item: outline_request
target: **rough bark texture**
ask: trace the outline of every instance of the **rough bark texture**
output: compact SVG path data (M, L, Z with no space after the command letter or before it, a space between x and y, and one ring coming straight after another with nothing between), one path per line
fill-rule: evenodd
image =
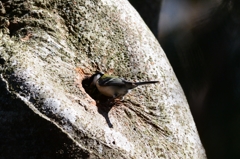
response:
M68 1L64 0L32 1L9 1L1 2L0 59L0 110L2 114L0 119L1 127L1 156L25 158L139 158L206 158L204 150L202 146L186 100L182 90L164 53L157 41L135 11L126 0L88 0ZM124 101L108 108L105 103L97 103L84 91L81 81L98 69L104 72L113 73L130 80L159 80L161 84L137 88L125 97Z

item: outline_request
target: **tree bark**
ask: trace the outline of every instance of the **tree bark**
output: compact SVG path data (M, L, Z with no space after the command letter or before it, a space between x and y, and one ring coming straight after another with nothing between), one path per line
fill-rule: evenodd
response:
M6 157L43 158L201 158L206 158L205 153L200 140L184 94L164 53L157 41L136 12L126 0L89 0L67 1L63 0L53 1L49 0L43 1L12 1L2 1L2 7L6 12L1 12L0 49L0 110L2 114L0 120L1 126L1 154ZM105 102L96 101L87 93L92 91L83 88L82 81L86 80L95 70L99 70L121 76L129 80L159 80L160 84L136 88L126 96L124 101L110 106Z

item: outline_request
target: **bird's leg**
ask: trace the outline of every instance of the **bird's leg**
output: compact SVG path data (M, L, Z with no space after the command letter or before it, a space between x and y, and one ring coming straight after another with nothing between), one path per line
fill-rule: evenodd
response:
M124 100L124 96L121 96L120 99L120 101L123 101Z
M116 106L119 106L122 102L124 99L124 97L122 96L117 96L119 97L115 98L115 102Z
M116 93L113 95L113 98L114 102L118 105L120 103L124 100L124 96L120 94Z

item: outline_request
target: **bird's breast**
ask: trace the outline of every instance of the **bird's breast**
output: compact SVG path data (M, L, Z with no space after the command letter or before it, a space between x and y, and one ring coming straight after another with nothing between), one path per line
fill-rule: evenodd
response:
M113 87L112 89L112 86L100 86L97 84L96 83L97 88L101 94L102 94L109 97L114 97L115 92Z
M128 89L123 87L113 86L101 86L97 83L96 85L98 90L99 90L100 93L106 96L111 97L123 96L128 93Z

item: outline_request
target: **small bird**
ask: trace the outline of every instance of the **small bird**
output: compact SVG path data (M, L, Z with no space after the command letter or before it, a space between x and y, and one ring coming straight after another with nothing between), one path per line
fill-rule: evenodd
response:
M130 82L118 77L119 76L112 76L105 74L102 73L98 71L92 76L92 84L90 85L95 85L100 93L106 96L116 98L121 98L119 99L123 100L123 98L129 91L130 90L137 87L138 86L148 84L152 84L160 82L158 81L154 81L136 82Z

